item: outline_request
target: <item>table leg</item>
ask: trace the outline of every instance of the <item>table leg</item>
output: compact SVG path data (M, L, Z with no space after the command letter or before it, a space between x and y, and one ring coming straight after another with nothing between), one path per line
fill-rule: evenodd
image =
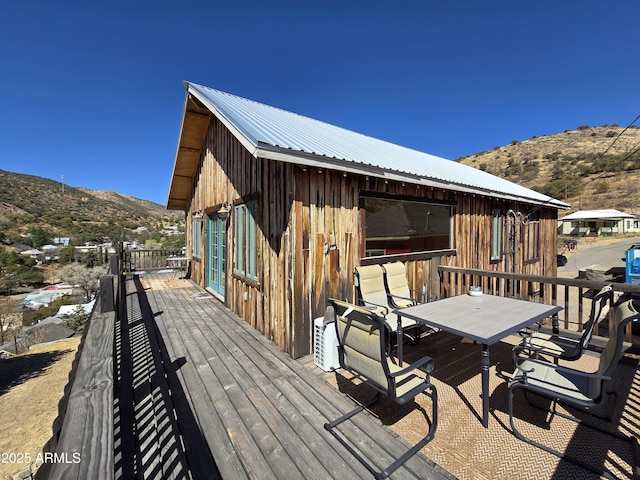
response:
M557 313L552 315L552 333L558 335L559 333L559 320L558 315Z
M397 349L398 361L398 365L402 366L403 362L403 333L402 326L401 317L398 313L397 318ZM391 348L391 346L388 347Z
M490 367L489 350L489 346L486 344L482 344L481 362L482 388L482 401L483 409L482 416L483 414L482 423L485 428L488 428L489 406L489 371Z

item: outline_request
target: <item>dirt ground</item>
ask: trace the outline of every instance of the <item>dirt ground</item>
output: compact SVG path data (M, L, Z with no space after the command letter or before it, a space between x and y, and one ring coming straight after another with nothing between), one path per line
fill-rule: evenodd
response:
M2 414L0 425L0 480L8 479L28 466L36 464L42 448L52 435L52 424L58 413L58 402L62 397L74 357L81 339L77 337L35 346L30 352L0 361L0 410Z

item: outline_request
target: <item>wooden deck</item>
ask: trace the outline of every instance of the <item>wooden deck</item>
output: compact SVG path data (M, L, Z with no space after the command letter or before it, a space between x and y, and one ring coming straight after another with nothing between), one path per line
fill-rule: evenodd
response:
M371 474L344 449L323 427L326 421L337 417L353 408L353 401L304 364L292 359L211 296L189 281L159 274L134 277L126 282L126 318L116 325L115 452L115 478L174 479L202 478L245 479L338 479L372 478ZM383 469L410 446L406 441L366 411L345 424L341 431L377 469ZM392 475L393 479L449 479L455 478L422 454L417 454Z

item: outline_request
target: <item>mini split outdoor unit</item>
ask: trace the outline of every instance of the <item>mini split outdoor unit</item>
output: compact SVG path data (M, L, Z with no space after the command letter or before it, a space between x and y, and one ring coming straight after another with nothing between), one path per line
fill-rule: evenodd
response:
M314 319L314 364L325 371L330 371L339 368L338 344L335 323L332 319L325 320L325 316Z

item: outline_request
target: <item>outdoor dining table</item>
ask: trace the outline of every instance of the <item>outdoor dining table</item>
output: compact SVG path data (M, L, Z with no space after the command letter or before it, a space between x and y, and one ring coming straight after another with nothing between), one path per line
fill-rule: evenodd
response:
M421 304L393 311L398 317L398 337L397 350L399 364L402 364L403 349L401 317L412 319L420 323L470 339L482 345L481 362L483 414L482 423L484 427L488 428L489 404L489 371L490 365L489 346L518 331L550 316L554 317L554 323L557 322L557 314L563 307L486 294L475 296L464 294L428 303Z

